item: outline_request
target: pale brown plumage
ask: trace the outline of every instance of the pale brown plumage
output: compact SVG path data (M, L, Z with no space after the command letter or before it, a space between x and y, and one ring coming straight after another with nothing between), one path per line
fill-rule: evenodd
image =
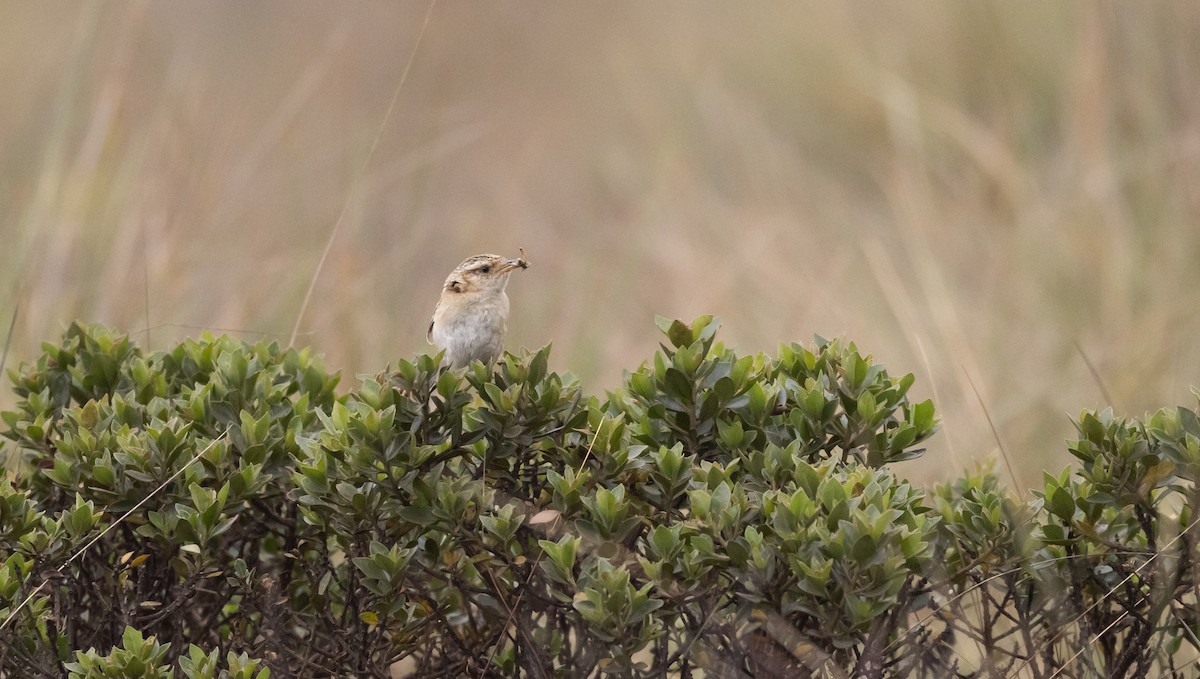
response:
M465 260L446 279L427 333L427 340L440 351L445 351L443 363L455 368L466 366L476 359L489 364L500 355L509 309L509 301L505 291L509 275L514 270L529 267L522 253L521 257L512 259L490 254L476 255Z

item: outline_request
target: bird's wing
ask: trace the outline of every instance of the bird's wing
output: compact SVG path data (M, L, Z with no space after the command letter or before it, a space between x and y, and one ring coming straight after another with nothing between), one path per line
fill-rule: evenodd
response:
M427 332L427 342L431 344L433 343L433 337L432 335L437 311L437 307L435 305L434 315L431 319Z

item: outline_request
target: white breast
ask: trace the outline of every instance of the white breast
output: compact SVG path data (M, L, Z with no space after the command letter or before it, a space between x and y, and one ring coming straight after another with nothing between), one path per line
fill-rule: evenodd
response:
M462 367L477 359L487 363L494 361L501 352L509 306L507 295L502 292L498 295L489 295L487 299L473 295L455 295L453 303L441 304L435 313L431 338L435 347L445 351L444 362L453 367Z

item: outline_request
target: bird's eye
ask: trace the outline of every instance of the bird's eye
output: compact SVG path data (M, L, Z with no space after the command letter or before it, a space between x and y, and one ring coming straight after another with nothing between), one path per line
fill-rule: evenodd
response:
M479 269L481 273L486 274L490 273L491 268L490 265L484 265Z

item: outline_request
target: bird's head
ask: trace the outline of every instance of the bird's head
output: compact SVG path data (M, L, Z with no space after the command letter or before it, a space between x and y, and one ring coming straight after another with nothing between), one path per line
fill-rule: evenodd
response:
M504 290L510 273L517 269L526 269L529 263L522 257L513 259L491 254L483 254L471 257L462 262L447 278L444 285L444 291L454 293L499 292Z

